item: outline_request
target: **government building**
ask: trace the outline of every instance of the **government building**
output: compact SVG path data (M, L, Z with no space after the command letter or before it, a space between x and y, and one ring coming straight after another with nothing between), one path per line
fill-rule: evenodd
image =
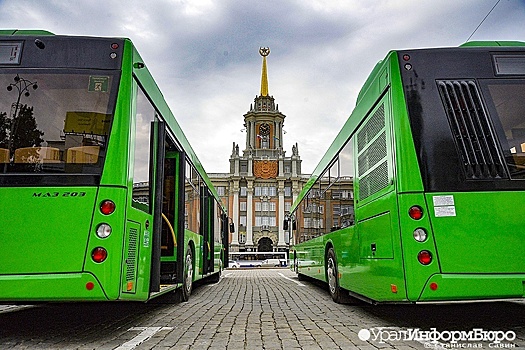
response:
M285 132L283 128L286 115L280 112L273 96L269 94L267 67L267 57L270 52L269 48L262 48L258 51L262 57L262 68L260 92L255 98L244 118L243 130L246 134L245 144L241 146L234 142L229 160L230 164L230 173L209 173L211 180L228 209L228 214L235 228L235 232L230 233L229 252L289 252L290 239L283 229L284 218L289 212L291 206L309 177L301 175L301 162L297 142L292 146L291 153L287 153L283 147Z

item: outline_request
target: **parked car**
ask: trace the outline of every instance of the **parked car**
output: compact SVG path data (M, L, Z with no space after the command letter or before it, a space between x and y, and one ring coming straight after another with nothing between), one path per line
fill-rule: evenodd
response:
M238 262L230 260L228 264L228 267L231 268L240 268L240 264Z

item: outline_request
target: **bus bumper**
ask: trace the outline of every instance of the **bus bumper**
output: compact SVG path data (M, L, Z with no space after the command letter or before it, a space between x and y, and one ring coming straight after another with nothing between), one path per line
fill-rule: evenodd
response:
M421 295L417 302L450 301L479 300L502 299L510 299L523 298L525 295L525 274L437 274L430 277L422 291Z
M108 300L103 289L95 277L88 273L66 273L64 274L49 274L27 275L4 275L0 276L0 302L32 302L55 301L103 301Z

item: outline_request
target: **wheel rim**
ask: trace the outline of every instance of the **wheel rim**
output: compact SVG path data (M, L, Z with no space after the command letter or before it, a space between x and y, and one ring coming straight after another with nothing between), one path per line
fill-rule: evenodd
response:
M334 261L332 257L329 257L327 264L327 268L328 282L331 295L335 294L337 286L337 281L335 267Z
M192 287L192 281L193 271L192 258L191 253L188 253L186 257L186 268L185 287L187 292L190 292Z

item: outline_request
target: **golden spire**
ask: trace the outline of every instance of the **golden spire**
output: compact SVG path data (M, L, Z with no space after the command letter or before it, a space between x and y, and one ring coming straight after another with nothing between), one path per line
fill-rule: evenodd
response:
M269 92L268 85L267 66L266 57L270 54L270 50L269 47L260 47L259 52L260 54L263 58L262 73L261 82L261 86L260 95L263 96L268 96Z

